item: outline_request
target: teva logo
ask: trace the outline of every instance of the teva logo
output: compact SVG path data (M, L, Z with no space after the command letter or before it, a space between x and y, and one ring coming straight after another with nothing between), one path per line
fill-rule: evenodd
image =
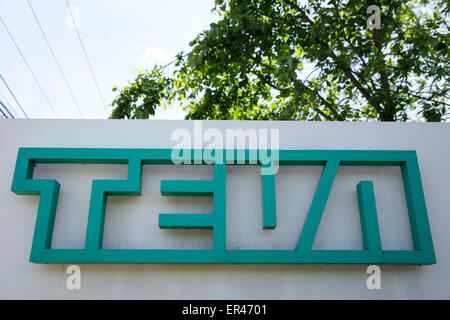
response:
M248 165L251 160L262 166L275 167L262 160L261 153L254 150L218 149L208 153L206 149L192 150L182 156L189 155L188 163L212 165L214 173L212 180L161 180L160 191L163 196L213 196L213 212L209 214L159 214L159 227L176 229L193 228L208 228L213 230L213 250L139 249L102 249L106 201L108 196L125 195L140 195L141 183L141 169L143 165L173 164L173 149L36 148L19 148L11 191L21 195L41 195L30 257L30 261L36 263L350 263L373 264L432 264L436 262L416 153L415 151L317 150L277 150L277 166L324 166L295 250L231 250L226 248L226 167L231 160L240 159L232 165ZM361 181L355 186L359 207L364 250L312 250L312 245L339 166L400 166L414 250L382 250L374 190L372 181ZM85 243L84 249L51 249L54 222L60 187L58 181L49 179L43 180L33 179L34 166L39 163L62 164L128 164L128 177L123 180L93 180ZM262 229L274 229L277 225L277 210L275 192L275 177L273 169L271 174L261 174L263 202L262 218ZM194 155L202 155L201 161ZM216 159L226 160L221 162Z

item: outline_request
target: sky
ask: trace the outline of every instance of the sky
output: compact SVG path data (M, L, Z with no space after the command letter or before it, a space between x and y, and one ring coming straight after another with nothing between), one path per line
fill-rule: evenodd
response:
M121 88L134 79L138 70L151 69L155 63L163 65L173 60L178 52L188 50L190 41L200 32L208 28L209 24L218 20L218 16L211 12L214 5L214 0L74 0L68 0L74 18L99 87L99 93L85 57L69 10L65 0L29 0L50 44L78 104L79 110L57 66L28 4L28 0L0 0L0 16L9 30L43 90L44 96L10 37L4 25L0 21L0 73L23 108L29 118L107 118L112 108L111 103L117 94L111 90L116 85ZM17 118L25 117L4 83L0 79L0 98ZM184 119L185 112L178 106L165 110L157 110L154 119Z

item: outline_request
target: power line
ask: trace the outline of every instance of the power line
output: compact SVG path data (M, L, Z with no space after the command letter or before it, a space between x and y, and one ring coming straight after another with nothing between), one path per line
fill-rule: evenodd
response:
M24 115L28 120L28 117L26 113L22 107L18 100L15 96L11 89L6 82L2 75L0 73L0 77L3 82L14 99Z
M71 7L68 0L66 0L66 5L71 16L73 24L75 29L82 49L93 79L95 83L98 94L105 110L108 115L108 111L102 95L96 78L92 67L89 59L83 42L77 25L74 17L72 11Z
M0 104L7 112L10 116L12 118L14 118L13 114L12 114L4 103L0 100ZM2 112L4 111L0 109L3 115L7 118L8 118L4 112Z
M6 106L5 106L1 100L0 101L0 105L4 107L7 111L9 114L12 119L13 117L13 116L9 111ZM1 107L0 109L1 113L3 114L4 118L8 118L8 117L5 113Z
M49 49L58 68L70 93L78 110L84 119L84 115L76 98L72 89L69 84L67 79L57 58L44 31L36 14L31 4L30 0L27 0L28 5L33 14L35 20L38 25L41 32L46 42Z
M13 36L9 30L6 24L0 15L0 20L4 26L8 34L15 46L22 58L25 64L32 75L41 92L44 96L51 109L56 117L57 117L55 110L48 97L30 66L27 61L25 57L19 47Z
M2 93L0 90L0 97L13 112L14 115L17 116L18 116L18 114L11 104L8 100Z
M8 118L8 117L0 107L0 111L3 115L3 118ZM0 103L1 105L1 100Z
M0 107L0 112L2 113L4 118L8 118L8 116L4 113L2 109ZM0 101L0 103L1 103L1 102Z

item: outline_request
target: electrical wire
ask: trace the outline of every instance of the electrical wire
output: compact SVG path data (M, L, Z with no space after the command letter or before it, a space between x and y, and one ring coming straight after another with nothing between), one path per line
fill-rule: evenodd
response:
M18 114L11 104L8 100L2 93L0 90L0 97L13 112L12 112L17 118Z
M10 116L12 118L14 118L13 114L12 114L4 103L0 100L0 104L7 112ZM8 116L5 116L7 115L3 112L4 111L0 109L2 113L5 117L6 118L8 118Z
M41 24L31 4L30 0L27 0L28 5L30 9L31 10L36 22L37 23L42 34L56 64L61 74L68 89L77 108L83 119L84 115L78 102L70 85L56 56L45 33Z
M0 15L0 20L5 28L8 34L15 46L22 58L25 64L32 75L36 83L51 109L56 117L57 117L57 115L53 106L48 97L30 66L22 52L19 47L13 36L9 30L6 24Z
M8 116L4 113L2 109L0 107L0 112L2 113L4 118L8 118ZM1 105L1 100L0 103Z
M66 5L71 16L73 24L77 34L81 47L88 65L91 74L95 84L99 96L105 110L106 114L108 114L108 111L102 95L100 89L99 85L96 78L86 50L78 28L74 17L72 11L71 7L68 0L66 0Z
M24 110L16 97L9 86L8 85L6 81L0 73L0 77L3 82L14 99L24 115L28 120L28 116Z

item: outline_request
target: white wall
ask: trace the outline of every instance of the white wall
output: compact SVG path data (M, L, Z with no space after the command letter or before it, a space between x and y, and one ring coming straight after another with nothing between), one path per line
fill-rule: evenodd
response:
M67 265L28 263L39 196L18 196L10 191L18 147L93 147L170 148L175 144L169 140L171 132L179 127L193 131L193 121L58 120L21 120L1 119L0 124L1 154L0 169L0 298L38 298L87 299L91 298L178 299L263 299L342 298L389 299L450 298L450 211L448 207L450 192L450 126L446 124L390 123L352 123L203 121L203 129L217 128L224 132L226 128L280 128L280 149L326 149L417 150L418 157L437 261L436 265L427 266L403 265L382 265L382 290L368 290L366 286L366 265L238 265L166 264L81 264L82 290L68 290L65 286ZM144 166L141 197L108 197L104 239L104 248L211 248L212 232L207 230L160 230L157 225L157 213L212 212L211 198L164 197L159 194L160 179L212 179L212 171L207 167L190 167ZM261 197L259 172L255 167L230 167L227 171L227 247L231 249L294 249L320 174L320 167L282 167L276 177L278 227L273 231L261 229ZM362 249L362 242L355 186L362 179L374 180L383 249L411 249L412 245L399 168L365 167L339 169L313 248L318 249ZM53 239L53 248L83 248L91 179L126 178L126 165L39 165L35 172L35 178L55 178L62 184Z

